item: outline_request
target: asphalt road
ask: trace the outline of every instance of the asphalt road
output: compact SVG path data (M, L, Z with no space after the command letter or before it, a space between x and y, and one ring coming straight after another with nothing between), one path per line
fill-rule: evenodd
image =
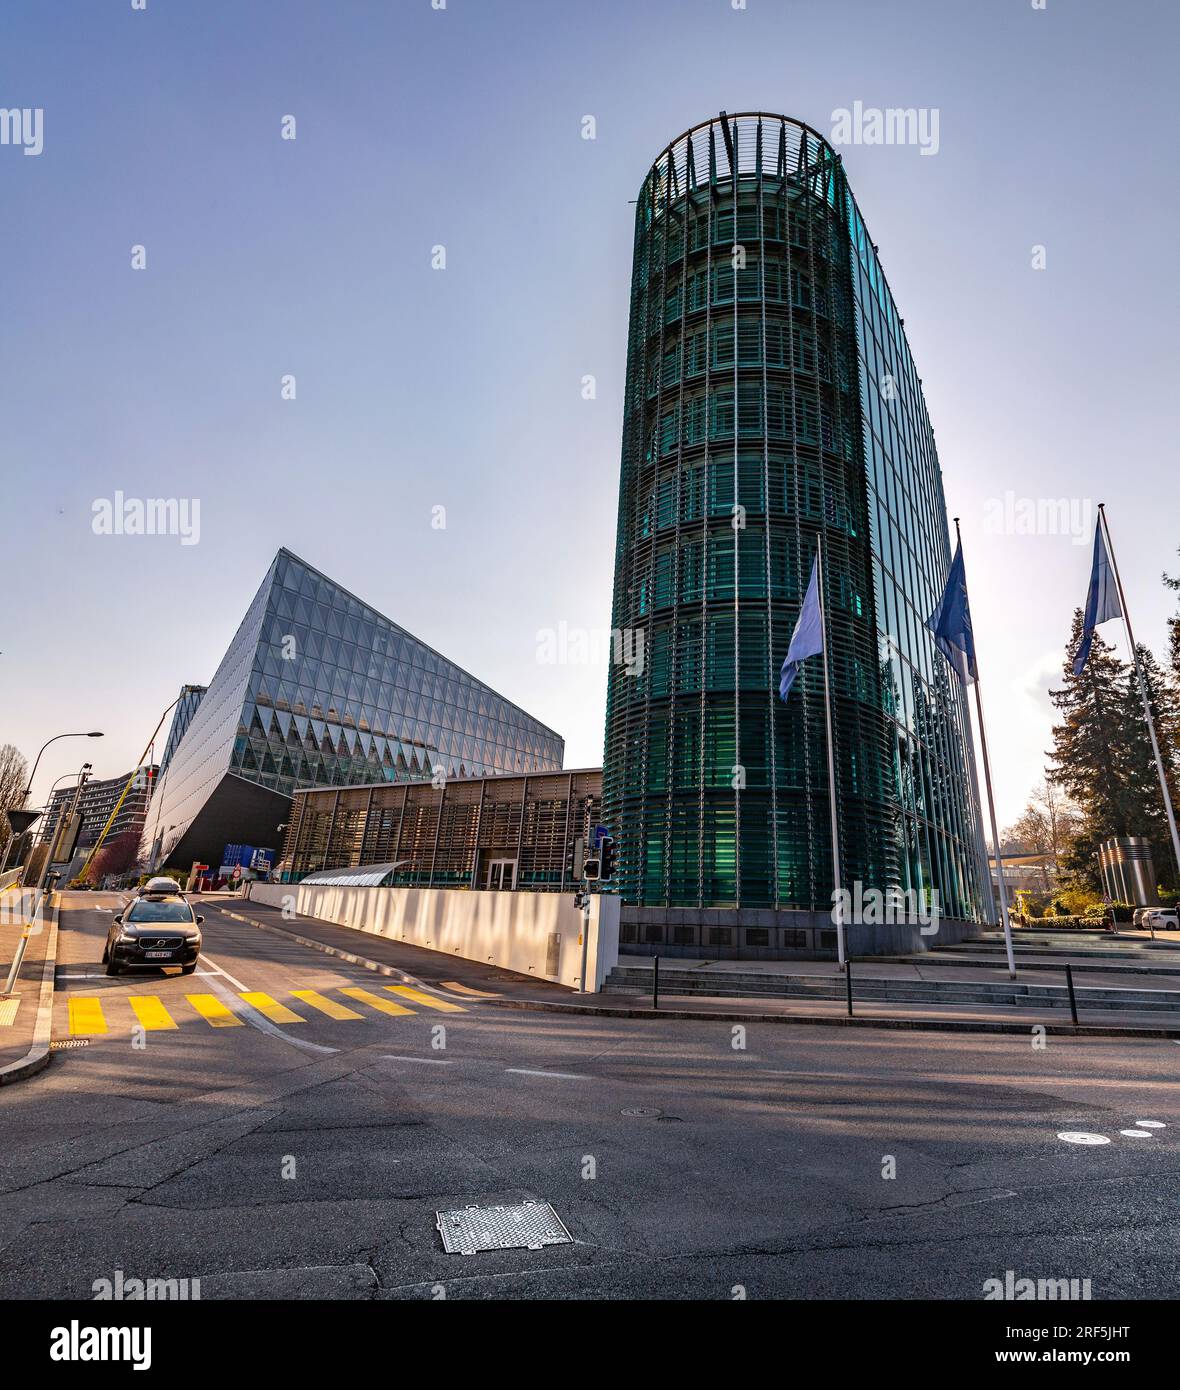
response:
M205 955L195 976L161 972L107 980L98 963L115 896L67 893L62 910L55 1038L85 1040L36 1078L0 1092L0 1298L90 1297L95 1279L200 1278L201 1297L576 1298L788 1297L981 1299L987 1278L1089 1278L1093 1299L1180 1295L1180 1052L1172 1041L993 1037L750 1024L744 1039L727 1023L602 1018L497 1009L488 972L456 962L448 984L434 972L417 996L386 988L397 982L232 920L205 903ZM551 1202L573 1237L572 1244L472 1255L443 1253L435 1211L531 1199ZM1077 1146L1058 1137L1078 1130L1112 1142ZM1138 1120L1162 1125L1125 1137Z

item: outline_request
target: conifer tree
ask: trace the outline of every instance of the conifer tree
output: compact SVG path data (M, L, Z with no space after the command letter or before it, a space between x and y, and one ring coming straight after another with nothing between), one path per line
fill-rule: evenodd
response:
M1089 658L1080 676L1073 675L1072 661L1082 636L1082 613L1076 610L1061 687L1049 692L1062 720L1053 726L1053 775L1081 811L1081 822L1062 860L1067 875L1076 882L1102 889L1097 847L1114 836L1144 836L1151 841L1157 879L1164 884L1176 884L1178 876L1135 668L1119 659L1098 633L1094 634ZM1175 807L1179 781L1177 759L1180 748L1180 702L1176 688L1147 647L1139 646L1139 657Z
M1143 714L1143 703L1134 667L1128 670L1125 704L1129 751L1129 781L1132 792L1140 806L1141 819L1152 842L1153 862L1159 882L1174 886L1177 881L1177 868L1159 782L1159 777L1149 732ZM1177 807L1177 750L1180 745L1180 706L1175 687L1148 647L1138 644L1139 659L1173 807Z

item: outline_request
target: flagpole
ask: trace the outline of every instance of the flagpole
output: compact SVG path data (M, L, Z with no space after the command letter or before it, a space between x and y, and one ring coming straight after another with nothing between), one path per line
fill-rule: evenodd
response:
M1016 979L1016 969L999 834L996 817L988 747L980 689L979 666L977 655L975 661L974 682L979 731L996 865L1001 921L1004 934L1007 962L1010 979ZM957 543L961 550L961 534L959 520L955 517Z
M990 868L986 851L986 839L981 816L973 816L976 828L976 842L977 868L980 872L982 884L987 894L987 920L990 922L997 912L996 897L992 884ZM974 756L968 759L972 794L975 806L982 809L982 802ZM974 748L974 737L970 701L964 698L963 710L965 719L966 735L972 749Z
M842 884L836 792L836 780L828 653L824 596L824 572L822 542L822 532L817 537L817 594L819 609L823 666L824 694L827 744L833 875L833 901L839 965L841 970L847 969L843 915Z
M1177 866L1180 870L1180 838L1157 737L1138 651L1133 634L1129 613L1105 514L1104 503L1099 503L1099 513L1107 552L1114 575L1127 638L1133 661L1154 757Z

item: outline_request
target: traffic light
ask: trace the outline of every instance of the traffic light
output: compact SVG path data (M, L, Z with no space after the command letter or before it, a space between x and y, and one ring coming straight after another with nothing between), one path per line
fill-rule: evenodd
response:
M583 879L588 882L594 882L599 880L600 876L600 861L598 857L591 857L584 860L583 869Z
M604 836L601 840L599 846L599 881L608 881L612 879L615 855L615 842L613 836Z

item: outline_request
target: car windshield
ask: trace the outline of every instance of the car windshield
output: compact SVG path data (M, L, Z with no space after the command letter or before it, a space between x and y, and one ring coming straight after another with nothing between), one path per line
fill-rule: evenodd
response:
M136 924L149 923L190 923L193 919L192 911L184 900L171 900L153 901L140 899L130 910L125 917L125 921Z

